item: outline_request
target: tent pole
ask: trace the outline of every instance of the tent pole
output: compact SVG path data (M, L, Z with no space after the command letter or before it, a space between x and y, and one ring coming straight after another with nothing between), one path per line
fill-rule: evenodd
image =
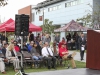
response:
M5 31L5 41L6 39L6 29Z

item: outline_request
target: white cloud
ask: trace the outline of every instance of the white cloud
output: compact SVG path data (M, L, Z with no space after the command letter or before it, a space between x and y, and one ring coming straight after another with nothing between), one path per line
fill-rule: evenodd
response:
M6 20L5 21L9 19L9 18L13 18L14 19L15 18L15 14L17 14L19 9L20 9L29 5L36 5L36 4L41 2L46 0L8 0L8 5L4 7L0 7L0 14L2 21Z

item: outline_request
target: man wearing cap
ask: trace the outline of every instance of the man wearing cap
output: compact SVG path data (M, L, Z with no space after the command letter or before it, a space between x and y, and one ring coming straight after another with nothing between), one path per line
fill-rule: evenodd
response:
M64 60L70 60L72 65L72 68L75 69L76 67L76 66L75 62L73 58L76 54L77 53L72 53L70 57L68 57L69 55L69 53L67 49L66 48L66 44L63 43L61 46L61 48L59 50L59 56Z

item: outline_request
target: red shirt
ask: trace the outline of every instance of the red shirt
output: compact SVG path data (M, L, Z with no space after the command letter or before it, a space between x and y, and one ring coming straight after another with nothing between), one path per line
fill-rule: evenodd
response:
M19 52L20 50L21 49L17 46L14 46L16 52Z
M63 55L62 52L67 52L69 51L65 48L62 48L62 46L59 50L59 54L62 58Z

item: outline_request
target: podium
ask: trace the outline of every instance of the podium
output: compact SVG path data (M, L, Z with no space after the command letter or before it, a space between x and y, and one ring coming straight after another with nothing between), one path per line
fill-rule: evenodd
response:
M87 33L87 49L86 62L86 68L98 70L100 70L100 31L88 30Z

